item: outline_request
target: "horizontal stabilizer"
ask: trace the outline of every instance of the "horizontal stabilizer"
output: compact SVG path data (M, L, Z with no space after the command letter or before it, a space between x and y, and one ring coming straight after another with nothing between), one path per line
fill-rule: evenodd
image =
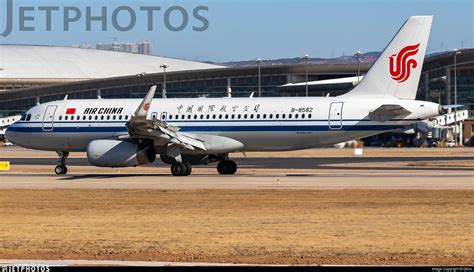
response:
M443 110L447 110L461 108L465 106L463 105L445 105L444 107L443 105Z
M385 122L397 117L405 117L411 114L411 112L399 105L383 105L381 106L375 110L369 113L369 117L371 121Z

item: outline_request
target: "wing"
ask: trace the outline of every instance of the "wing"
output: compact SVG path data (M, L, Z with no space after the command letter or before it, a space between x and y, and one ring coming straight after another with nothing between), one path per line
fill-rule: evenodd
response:
M158 140L158 143L162 143L162 145L175 145L190 150L200 149L206 152L206 147L203 141L198 139L192 134L184 133L179 131L179 128L172 126L163 121L157 119L147 120L147 116L154 96L156 91L157 86L152 86L145 97L136 110L134 114L126 125L130 138L142 138Z
M387 104L381 106L375 110L369 113L369 116L370 120L374 121L385 122L390 120L396 117L403 117L407 116L411 114L411 112L399 105L391 105Z

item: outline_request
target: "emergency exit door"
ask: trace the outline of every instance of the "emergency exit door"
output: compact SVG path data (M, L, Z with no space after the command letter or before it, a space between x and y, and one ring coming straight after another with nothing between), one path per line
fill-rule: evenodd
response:
M338 130L342 129L342 120L343 102L336 102L331 104L329 112L329 128L332 130Z

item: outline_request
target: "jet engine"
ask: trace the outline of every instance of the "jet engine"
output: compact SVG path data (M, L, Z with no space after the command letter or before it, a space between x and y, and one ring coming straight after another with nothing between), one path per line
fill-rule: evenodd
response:
M87 156L90 164L100 167L132 167L145 164L152 163L156 160L156 152L152 143L148 144L143 144L114 140L95 140L88 145L87 152Z

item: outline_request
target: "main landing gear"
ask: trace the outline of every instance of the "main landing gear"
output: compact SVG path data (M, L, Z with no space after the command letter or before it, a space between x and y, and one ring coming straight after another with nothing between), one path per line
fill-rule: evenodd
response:
M190 163L186 162L177 162L171 165L171 172L173 176L188 176L191 174L192 170L192 166Z
M234 175L237 171L238 167L236 163L226 158L227 159L223 159L218 163L217 168L218 173L222 175ZM191 174L192 170L192 165L188 162L176 162L171 165L171 172L173 176L188 176Z
M69 152L58 152L57 153L60 157L60 161L59 159L58 164L55 169L55 173L58 175L63 175L67 174L68 168L67 170L66 163L66 159L68 158L69 154Z
M226 159L228 160L224 160L220 161L218 165L217 164L217 169L220 175L234 175L237 171L238 167L236 163L233 161Z

